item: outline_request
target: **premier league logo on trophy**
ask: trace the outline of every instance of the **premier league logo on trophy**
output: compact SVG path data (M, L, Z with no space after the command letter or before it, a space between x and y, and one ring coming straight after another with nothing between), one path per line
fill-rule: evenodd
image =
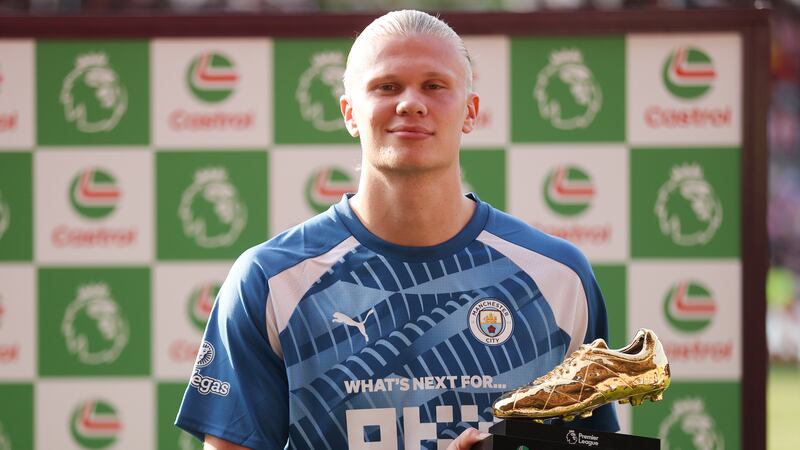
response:
M505 393L493 403L493 414L502 420L490 428L491 436L472 448L477 450L530 448L569 449L579 444L606 449L621 449L658 450L660 446L658 439L611 433L566 428L544 424L546 420L557 419L570 422L576 418L590 418L594 409L615 401L637 406L648 400L655 402L661 400L670 383L670 369L664 350L657 336L651 330L640 329L630 344L622 349L610 349L602 338L582 346L551 371L526 385Z

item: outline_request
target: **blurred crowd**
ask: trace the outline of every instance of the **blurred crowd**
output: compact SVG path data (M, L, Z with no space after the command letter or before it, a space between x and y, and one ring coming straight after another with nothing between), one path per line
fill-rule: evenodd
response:
M223 11L230 12L341 12L346 11L375 12L401 8L411 8L441 11L473 11L477 10L526 11L561 9L619 9L642 8L666 8L670 9L745 6L759 5L769 7L776 3L782 7L800 9L800 0L0 0L0 12L74 12L117 13L138 12L187 13Z
M769 168L769 207L768 224L771 265L767 286L768 309L767 326L771 360L800 364L800 0L0 0L0 13L74 13L119 14L134 13L181 14L227 12L252 12L271 13L294 12L377 12L400 8L415 8L436 11L470 11L481 10L526 11L577 9L681 9L727 7L772 8L771 90L768 94L771 98L768 123L770 161Z
M770 159L768 228L770 239L771 266L767 289L768 307L767 328L771 360L800 364L800 10L785 3L773 16L772 26L771 85L771 98L768 124Z

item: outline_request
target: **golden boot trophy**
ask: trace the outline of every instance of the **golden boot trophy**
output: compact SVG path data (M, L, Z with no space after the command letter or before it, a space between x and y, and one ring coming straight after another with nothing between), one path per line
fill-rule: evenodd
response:
M641 450L658 447L658 440L654 439L610 433L593 432L584 434L558 427L537 424L547 419L562 418L566 423L578 417L589 417L594 409L611 402L629 403L635 406L641 405L644 400L659 401L670 383L670 369L663 347L653 331L646 329L640 329L630 344L622 349L610 349L602 338L583 345L548 373L525 385L504 394L493 403L493 413L497 417L505 420L492 427L494 444L487 442L472 448L477 449L505 448L509 445L542 442L562 442L569 444L580 436L589 436L596 442L602 438L609 443L607 448L637 448Z

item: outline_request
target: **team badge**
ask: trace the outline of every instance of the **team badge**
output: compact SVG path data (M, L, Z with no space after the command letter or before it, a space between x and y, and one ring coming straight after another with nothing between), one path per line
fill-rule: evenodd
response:
M504 303L496 299L490 298L484 298L479 300L470 308L468 316L469 326L474 337L485 344L490 345L500 345L507 341L510 337L513 331L513 319L511 313Z

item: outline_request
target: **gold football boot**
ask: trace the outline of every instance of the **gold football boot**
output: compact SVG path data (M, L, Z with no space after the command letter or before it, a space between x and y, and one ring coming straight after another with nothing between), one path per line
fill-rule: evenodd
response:
M609 349L602 338L583 345L554 369L526 385L502 395L493 405L493 414L499 418L527 418L540 422L546 419L562 417L566 422L578 417L589 417L595 408L614 401L639 405L647 398L654 402L662 399L662 393L670 385L670 369L664 350L657 336L649 329L640 329L631 343L627 347L617 350Z

